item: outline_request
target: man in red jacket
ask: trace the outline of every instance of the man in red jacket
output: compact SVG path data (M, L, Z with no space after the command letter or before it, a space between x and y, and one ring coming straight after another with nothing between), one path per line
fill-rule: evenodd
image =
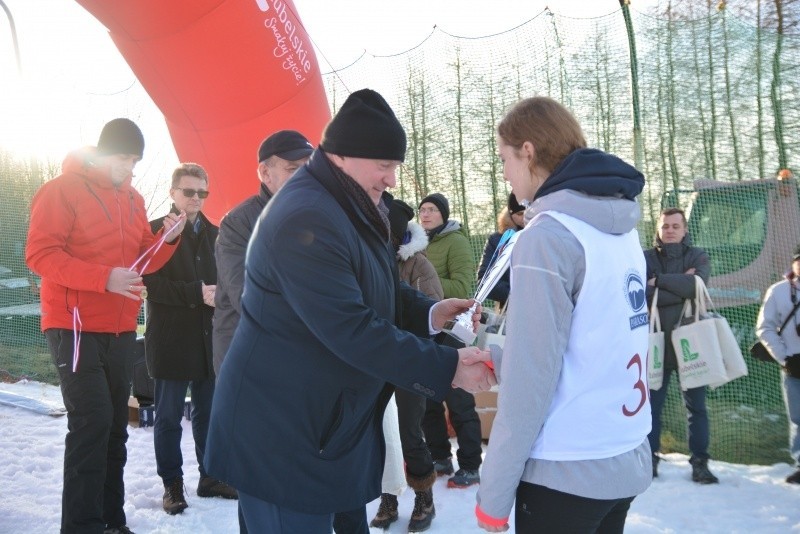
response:
M131 389L125 360L135 349L135 333L143 288L141 275L159 269L170 258L185 223L185 216L172 214L165 219L162 233L152 234L142 196L131 186L132 170L143 154L144 140L141 131L130 119L113 119L103 127L97 146L74 151L64 161L61 175L42 186L33 198L26 252L27 266L42 277L41 298L41 324L59 375L62 394L69 415L65 449L61 532L130 533L125 519L123 471L127 455L127 403Z

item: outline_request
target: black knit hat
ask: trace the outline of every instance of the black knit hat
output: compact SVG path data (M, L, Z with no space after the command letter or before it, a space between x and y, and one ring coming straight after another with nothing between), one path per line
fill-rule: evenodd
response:
M520 204L517 200L513 192L509 194L508 201L507 205L509 213L512 214L520 212L525 210L525 207Z
M449 202L445 196L440 193L435 193L427 196L420 201L420 206L425 203L431 203L435 205L441 214L444 222L448 222L450 211L449 206Z
M137 125L132 121L126 118L118 118L110 121L103 127L97 145L97 151L99 155L125 154L137 155L141 158L143 156L144 142L143 134Z
M406 150L406 133L391 108L381 95L371 89L362 89L351 94L325 128L320 146L325 151L339 156L398 161L404 161Z
M292 130L281 130L271 135L262 141L258 151L258 163L262 162L273 156L277 156L282 159L289 161L296 161L310 156L314 149L313 145L299 132Z
M388 216L390 224L390 229L392 236L396 239L397 243L402 243L403 239L408 227L408 222L414 217L414 210L406 203L399 199L395 199L390 203Z

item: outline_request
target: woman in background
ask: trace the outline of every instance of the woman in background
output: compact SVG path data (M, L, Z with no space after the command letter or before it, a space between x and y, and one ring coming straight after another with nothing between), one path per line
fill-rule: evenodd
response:
M510 229L518 231L524 227L524 207L520 205L513 192L508 197L507 206L502 209L498 216L497 223L498 231L488 237L484 250L482 260L477 273L478 284L489 268L503 234ZM510 291L510 271L506 271L489 293L488 298L496 301L499 310L505 305Z
M385 530L398 519L398 498L405 486L389 474L405 471L405 481L415 492L415 503L408 526L408 532L419 532L429 528L435 515L432 488L436 478L433 460L424 439L422 423L426 408L426 398L397 387L394 396L394 402L390 401L384 416L384 432L387 448L380 504L375 516L370 523L371 527ZM412 221L414 210L402 200L393 199L389 206L390 238L398 261L399 279L433 299L440 301L443 297L443 289L435 269L426 257L425 250L428 244L427 234L420 225Z
M506 531L511 508L516 504L515 525L517 532L622 532L632 498L646 490L652 479L649 442L650 410L646 380L647 324L645 263L636 228L641 213L635 199L644 186L643 174L617 157L588 147L579 125L567 108L547 97L534 97L518 102L498 125L498 145L506 179L520 203L527 204L525 215L527 226L520 232L511 256L512 286L508 308L505 345L493 354L499 387L498 409L486 455L476 510L479 526L490 532Z

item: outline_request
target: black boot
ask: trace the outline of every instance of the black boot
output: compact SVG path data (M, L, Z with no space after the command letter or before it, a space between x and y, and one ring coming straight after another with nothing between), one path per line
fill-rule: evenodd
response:
M398 519L398 503L397 496L391 494L383 493L381 495L381 501L377 513L370 523L370 527L379 528L384 530L388 529L390 525Z
M416 491L414 507L408 527L408 532L421 532L426 530L430 527L432 520L435 516L435 507L433 501L432 488L424 491Z
M653 453L652 458L652 474L653 478L659 477L658 476L658 465L660 461L660 457Z
M693 458L689 460L692 467L692 480L697 483L702 484L714 484L719 483L718 478L712 474L708 468L708 459L704 458Z
M800 468L790 475L786 477L786 482L792 484L800 484Z

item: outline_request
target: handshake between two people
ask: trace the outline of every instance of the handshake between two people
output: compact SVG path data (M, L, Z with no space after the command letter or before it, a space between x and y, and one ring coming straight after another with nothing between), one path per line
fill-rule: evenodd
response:
M491 352L474 346L470 346L458 349L459 360L452 383L453 387L461 388L470 393L490 390L497 382L491 363ZM475 299L463 299L449 298L435 304L431 312L431 321L433 329L438 331L442 330L447 322L453 320L459 315L471 309L475 303ZM472 320L473 332L477 329L480 322L482 306L478 303L472 314Z

